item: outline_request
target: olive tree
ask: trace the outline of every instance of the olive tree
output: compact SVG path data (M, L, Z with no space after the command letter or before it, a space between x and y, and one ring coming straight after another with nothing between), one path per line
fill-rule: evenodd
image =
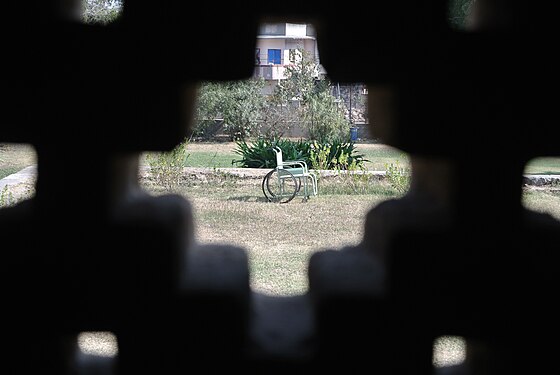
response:
M199 87L196 106L193 134L197 136L208 137L212 135L216 122L221 121L222 130L228 134L232 140L244 139L250 136L258 134L261 122L262 111L264 107L265 99L262 93L264 82L263 78L253 78L244 80L221 82L203 82Z
M332 84L327 77L320 75L320 64L304 50L299 50L299 58L285 68L285 79L279 82L273 94L278 102L282 102L287 107L292 107L294 112L298 114L300 123L311 139L323 142L330 142L336 140L348 140L350 124L344 115L345 111L343 103L337 101L333 94Z

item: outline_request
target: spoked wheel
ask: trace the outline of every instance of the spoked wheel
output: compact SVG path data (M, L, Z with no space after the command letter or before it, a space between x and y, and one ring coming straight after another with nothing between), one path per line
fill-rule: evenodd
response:
M305 177L299 177L295 180L297 180L297 184L298 184L297 188L297 192L299 193L301 189L303 182L304 184L303 179Z
M286 203L292 200L296 195L299 189L299 184L297 179L289 171L282 169L273 169L267 173L262 182L262 190L266 198L271 202Z

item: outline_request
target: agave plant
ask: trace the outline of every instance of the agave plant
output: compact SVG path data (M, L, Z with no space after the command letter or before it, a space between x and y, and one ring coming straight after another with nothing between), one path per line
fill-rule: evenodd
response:
M358 154L354 143L336 141L329 143L321 143L317 141L282 139L271 139L258 138L249 144L244 140L240 140L236 142L235 153L242 157L232 161L232 165L249 168L272 168L276 167L276 156L272 149L277 146L282 150L283 154L284 160L304 160L311 168L315 155L320 151L325 154L327 162L325 166L326 169L345 169L345 166L353 164L359 167L366 161L363 154Z

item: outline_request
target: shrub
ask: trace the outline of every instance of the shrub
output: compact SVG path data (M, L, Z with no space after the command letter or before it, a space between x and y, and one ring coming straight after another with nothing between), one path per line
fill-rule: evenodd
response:
M170 151L164 152L151 153L147 154L146 159L150 168L150 173L156 184L162 186L168 191L174 190L180 183L183 176L183 169L188 158L187 149L188 140L186 139Z
M405 194L409 190L410 184L410 171L404 168L399 165L398 159L395 163L386 164L386 176L387 180L393 189L399 194Z
M15 201L13 194L8 188L7 184L0 192L0 207L7 207L13 205Z
M353 142L334 141L321 143L317 141L313 141L310 145L310 165L315 169L340 169L347 170L349 165L353 165L357 168L361 168L367 160L365 159L363 154L357 153L356 147Z

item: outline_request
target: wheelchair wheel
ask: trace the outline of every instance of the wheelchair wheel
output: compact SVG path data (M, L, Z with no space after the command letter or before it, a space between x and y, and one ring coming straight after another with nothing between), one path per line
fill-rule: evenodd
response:
M289 171L282 169L273 169L267 173L262 182L262 191L266 198L271 202L282 203L286 203L292 200L296 195L299 189L299 184L297 179Z

